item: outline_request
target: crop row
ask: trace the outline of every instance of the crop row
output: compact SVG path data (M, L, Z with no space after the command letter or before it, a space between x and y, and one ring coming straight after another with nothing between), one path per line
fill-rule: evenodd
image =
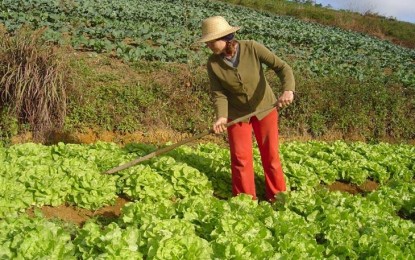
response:
M104 175L103 172L151 151L151 146L140 144L130 144L122 148L110 143L99 143L92 145L60 144L49 146L30 143L15 145L9 148L0 149L0 161L2 166L0 171L3 202L1 216L35 205L39 206L46 205L56 206L66 202L90 209L96 209L113 202L118 194L126 194L132 199L156 200L161 197L168 199L199 195L213 195L224 198L231 197L230 188L230 179L229 154L227 150L213 144L204 144L197 147L182 146L166 155L153 159L125 170L116 175ZM341 141L331 143L319 142L294 142L286 143L281 146L281 152L283 167L290 190L306 190L313 189L322 184L330 185L337 180L359 185L369 179L384 184L393 181L413 182L415 174L415 147L408 145L392 145L384 143L373 145L358 142L349 144ZM263 180L263 175L258 150L254 150L257 181Z
M142 144L129 144L122 148L112 143L98 143L90 145L60 144L50 146L28 143L0 149L0 229L0 258L31 258L88 259L92 258L177 259L276 259L281 257L308 258L407 258L414 254L415 225L413 219L415 212L415 148L408 145L349 143L338 141L333 143L317 142L291 142L281 144L281 153L289 190L279 195L274 205L264 201L253 201L246 195L231 197L230 190L229 151L214 144L202 144L196 147L182 146L164 156L157 157L113 175L101 174L106 170L151 152L155 147ZM80 228L63 223L45 219L38 211L32 218L25 213L28 208L46 205L58 206L65 203L94 210L112 203L120 195L126 196L132 201L124 206L120 219L104 221L93 218ZM323 184L330 184L339 178L359 184L365 177L380 182L379 188L362 196L330 191ZM257 150L255 149L255 165L257 182L263 178Z

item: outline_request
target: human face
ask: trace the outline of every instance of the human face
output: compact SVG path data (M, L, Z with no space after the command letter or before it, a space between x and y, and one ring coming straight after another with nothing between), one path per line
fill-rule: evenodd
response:
M209 47L214 54L220 54L224 52L226 47L226 41L218 39L213 40L208 42L206 42L207 47Z

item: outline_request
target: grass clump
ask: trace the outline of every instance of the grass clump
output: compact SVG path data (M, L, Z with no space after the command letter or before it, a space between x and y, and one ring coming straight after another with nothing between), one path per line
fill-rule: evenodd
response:
M2 26L0 29L0 61L0 111L9 111L9 116L14 117L19 123L28 125L36 140L41 141L52 131L62 127L66 113L67 92L72 84L70 69L66 64L58 49L44 41L42 37L44 29L33 31L29 28L23 27L13 34L8 33L6 29Z

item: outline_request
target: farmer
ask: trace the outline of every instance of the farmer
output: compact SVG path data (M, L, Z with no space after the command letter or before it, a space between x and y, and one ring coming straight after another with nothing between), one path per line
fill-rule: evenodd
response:
M207 62L207 69L217 118L213 125L214 133L221 133L227 130L231 156L232 190L234 196L243 193L252 195L253 199L257 199L256 194L254 178L252 143L252 129L258 144L265 176L265 183L266 199L273 202L276 194L286 190L285 180L279 156L278 139L278 114L276 108L259 113L246 121L226 127L226 123L255 111L263 110L275 104L281 108L287 106L293 102L295 85L294 77L291 67L260 43L250 40L236 40L234 33L241 27L232 27L222 16L213 16L202 21L202 36L198 41L206 44L212 53ZM262 63L274 70L281 82L284 91L277 100L265 77Z

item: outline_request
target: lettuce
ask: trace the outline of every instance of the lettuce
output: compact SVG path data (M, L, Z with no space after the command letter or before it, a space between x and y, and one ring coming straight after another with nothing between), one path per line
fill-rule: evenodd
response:
M156 221L142 227L144 230L144 237L148 240L147 247L149 260L150 259L211 259L213 251L206 240L197 236L193 226L191 223L184 220L176 219L166 219L162 220Z
M382 144L376 145L340 142L328 143L314 141L303 143L285 143L281 145L283 164L289 191L279 194L276 202L254 201L247 195L232 197L228 149L211 144L202 144L196 147L183 146L165 156L157 157L113 175L103 175L103 171L142 155L154 149L147 146L134 144L122 148L110 143L98 143L90 145L60 144L49 146L28 143L0 149L0 258L55 258L100 259L107 258L144 259L267 259L294 258L298 259L345 258L408 258L414 254L415 225L413 221L415 200L414 169L414 148L410 146ZM67 203L89 209L96 209L113 203L120 194L134 200L123 207L121 217L109 223L100 218L92 219L86 224L71 231L60 224L39 217L29 218L23 212L32 206L53 205ZM329 183L340 178L358 184L368 179L377 180L381 184L375 191L354 195L338 192L331 192L319 183ZM263 177L258 151L254 149L256 180ZM32 242L39 237L41 244Z
M30 217L26 215L22 215L18 217L7 218L0 221L0 259L76 259L74 256L74 246L71 240L70 234L64 229L58 225L45 219L37 217Z
M120 188L121 192L131 199L134 200L148 200L156 202L165 199L170 199L175 197L175 191L171 183L161 176L154 170L148 166L138 165L133 167L122 172L121 178L118 179L117 184Z
M143 255L139 250L138 244L140 244L141 236L141 232L135 227L130 226L124 229L120 227L115 223L111 223L103 229L98 224L91 222L87 222L82 229L80 229L73 243L77 245L76 250L76 255L82 259L112 259L116 258L121 259L143 259Z

